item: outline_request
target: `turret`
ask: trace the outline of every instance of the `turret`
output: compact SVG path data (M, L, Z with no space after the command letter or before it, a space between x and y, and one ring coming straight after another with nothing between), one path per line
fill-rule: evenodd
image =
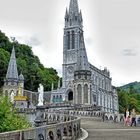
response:
M23 97L24 89L24 77L22 73L19 75L19 81L18 81L21 88L21 94Z

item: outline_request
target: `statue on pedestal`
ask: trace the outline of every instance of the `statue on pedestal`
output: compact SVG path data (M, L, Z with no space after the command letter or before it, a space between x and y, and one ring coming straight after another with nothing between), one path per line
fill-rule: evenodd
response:
M44 88L42 84L39 84L38 93L39 93L38 102L38 106L43 106L43 100Z

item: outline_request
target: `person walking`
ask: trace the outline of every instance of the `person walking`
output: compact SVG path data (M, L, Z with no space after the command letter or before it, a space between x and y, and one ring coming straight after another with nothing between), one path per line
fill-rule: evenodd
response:
M128 125L129 127L130 123L130 113L127 107L125 114L125 125Z
M132 120L131 121L131 127L134 123L134 126L136 126L136 113L135 109L132 109L131 116Z

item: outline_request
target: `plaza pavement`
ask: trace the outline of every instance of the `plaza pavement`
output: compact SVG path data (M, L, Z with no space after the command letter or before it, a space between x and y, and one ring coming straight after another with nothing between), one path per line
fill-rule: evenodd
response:
M88 138L85 140L140 140L140 127L135 127L125 126L122 124L113 123L109 122L108 123L106 122L101 122L103 121L99 118L90 118L86 117L88 118L82 118L81 121L82 128L86 130L88 133Z

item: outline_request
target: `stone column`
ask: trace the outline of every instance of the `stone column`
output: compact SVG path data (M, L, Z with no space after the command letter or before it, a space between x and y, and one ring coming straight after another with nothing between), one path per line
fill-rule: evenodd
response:
M90 83L88 86L88 104L91 104L91 94L90 87Z
M105 108L107 108L107 97L106 92L104 96L105 100Z
M78 104L78 96L77 85L75 87L75 103Z
M112 96L111 94L111 110L113 110L113 106L112 105L113 105L112 100Z
M98 97L97 101L98 99L98 106L100 106L100 94L99 91L97 97Z
M82 92L81 90L82 94L82 104L84 104L84 85L82 83L81 87L82 85L82 90L81 88Z
M104 93L102 91L102 106L104 109Z
M37 106L36 109L36 117L34 123L35 121L35 126L38 127L45 125L47 121L45 118L45 111L46 107L44 106Z

